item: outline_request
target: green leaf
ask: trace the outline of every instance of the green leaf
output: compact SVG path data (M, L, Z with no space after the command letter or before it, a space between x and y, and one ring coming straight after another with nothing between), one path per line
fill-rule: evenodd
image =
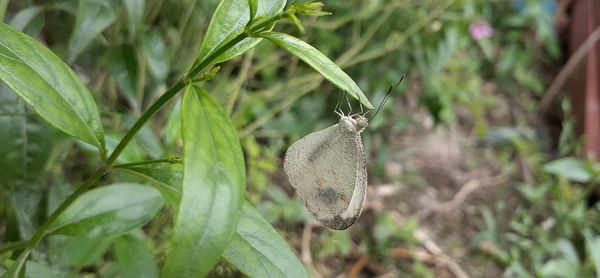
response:
M78 10L75 26L69 41L69 62L73 62L79 55L99 34L116 20L117 16L111 5L111 1L101 0L80 0Z
M121 0L127 14L128 26L129 34L131 38L135 37L140 27L142 27L144 13L145 7L145 0Z
M138 80L138 65L136 51L129 45L121 45L123 46L113 48L109 51L107 65L109 71L111 75L115 80L119 88L127 100L131 108L135 111L139 111L140 107L139 94L141 92Z
M368 109L374 109L373 105L372 105L355 82L342 70L332 61L314 47L299 39L283 33L273 32L264 32L259 35L271 41L277 45L285 49L309 65L338 87L348 93L359 101Z
M249 22L252 22L255 18L258 6L258 0L248 0L249 10L250 13Z
M55 54L38 42L22 33L17 32L5 24L0 22L0 78L30 105L40 115L51 124L70 135L99 148L100 152L104 155L105 151L102 125L98 111L92 96L89 91L73 71L62 62Z
M195 277L205 276L219 260L220 256L232 239L238 223L245 189L245 169L243 155L234 125L225 112L208 93L190 84L187 88L182 103L183 161L184 174L183 179L183 193L175 225L171 249L168 254L165 267L164 276Z
M233 240L223 254L224 258L238 269L250 277L309 277L305 268L283 238L275 230L248 202L244 202L242 213L237 229L237 232Z
M15 29L19 31L23 31L33 20L37 18L40 13L44 11L44 7L35 5L24 9L18 12L11 20L9 24Z
M78 236L52 235L48 237L48 253L53 255L48 257L48 259L50 264L56 267L63 268L73 267L78 269L84 267L93 266L102 260L102 259L109 248L113 240L112 238L91 238L83 236Z
M141 38L142 46L142 53L148 67L149 72L157 83L165 82L169 71L169 57L167 54L168 52L164 41L158 32L152 31L151 32L143 33Z
M36 115L27 109L23 101L9 88L0 81L0 131L0 143L0 154L2 154L0 161L0 187L6 186L14 188L29 184L33 181L38 180L48 167L54 160L57 148L56 147L64 135L54 128L44 122Z
M162 207L164 202L159 192L155 189L151 187L130 183L119 183L94 189L87 192L81 196L66 209L53 223L49 229L54 234L77 235L89 237L111 237L126 233L134 229L145 225Z
M232 241L222 255L226 260L251 277L267 277L270 275L263 275L271 273L275 276L298 277L307 277L306 270L286 242L268 222L246 201L243 205L240 219ZM154 183L162 184L158 188L164 196L170 195L177 206L181 195L181 173L177 171L171 171L162 169L139 167L131 167L126 169L120 169L148 179ZM169 199L165 197L168 203ZM286 275L277 275L283 273Z
M167 204L175 208L179 206L181 195L181 180L183 175L180 171L165 169L136 166L135 167L119 168L119 170L144 178L150 181L161 194L165 200Z
M567 157L552 161L547 163L543 166L543 170L551 174L563 177L569 180L582 183L589 182L592 176L588 170L586 169L585 164L582 160L572 157Z
M250 19L250 8L248 4L248 0L222 0L213 15L198 55L198 62L212 53L216 48L228 42L243 32ZM253 47L262 39L259 38L246 38L230 49L221 54L213 63L223 62L241 54ZM286 0L270 0L268 1L258 1L258 5L256 13L256 17L270 17L282 11L286 3Z
M52 268L42 263L33 261L27 261L27 266L25 276L27 278L57 278L64 277L68 276L67 273L62 273L60 270Z
M154 259L154 256L151 249L147 245L145 241L141 238L132 234L127 234L116 239L114 243L114 253L121 272L121 277L144 277L146 278L159 277L158 267Z
M595 238L593 235L589 230L585 230L587 231L584 231L585 243L587 249L591 256L592 261L594 265L596 273L596 277L600 277L600 237L596 236Z

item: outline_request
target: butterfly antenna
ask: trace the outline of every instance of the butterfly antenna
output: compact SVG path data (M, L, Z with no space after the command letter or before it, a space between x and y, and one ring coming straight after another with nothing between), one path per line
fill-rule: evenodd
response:
M334 112L340 116L340 117L344 116L344 115L340 108L341 101L341 97L343 93L340 93L337 100L336 105L334 109ZM338 110L339 108L339 112Z
M391 85L388 90L385 96L381 102L373 115L369 120L369 121L373 119L379 112L382 108L383 106L390 97L391 95L396 89L403 80L405 76L405 74L403 74L399 80L394 84Z

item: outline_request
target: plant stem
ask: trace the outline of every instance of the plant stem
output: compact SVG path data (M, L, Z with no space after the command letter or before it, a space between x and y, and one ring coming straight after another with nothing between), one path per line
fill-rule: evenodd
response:
M102 168L97 171L73 193L67 197L67 199L61 203L61 204L46 220L37 230L33 237L29 241L27 248L30 250L34 249L37 245L47 233L50 226L58 217L63 211L67 209L69 205L73 202L81 195L86 192L89 187L93 185L97 181L110 171L106 168Z
M241 33L231 40L215 49L212 53L205 58L199 63L193 66L191 70L175 84L166 91L135 123L119 143L106 162L106 167L111 167L117 158L135 135L153 115L157 113L163 106L183 88L189 80L193 79L196 75L205 70L217 58L222 54L246 38L247 38L260 31L286 16L286 12L282 12L260 23Z
M167 158L159 159L144 161L129 163L115 165L111 168L115 169L120 168L125 168L149 164L162 163L181 163L181 161L179 157L170 157L172 158Z

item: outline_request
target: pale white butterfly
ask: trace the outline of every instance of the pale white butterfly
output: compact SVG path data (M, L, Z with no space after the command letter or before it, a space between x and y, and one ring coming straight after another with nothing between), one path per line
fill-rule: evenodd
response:
M305 204L309 212L320 222L331 229L344 230L351 226L360 215L366 195L367 187L367 174L366 161L360 133L368 126L368 119L361 113L347 116L340 110L334 112L341 117L338 123L322 130L309 134L291 145L287 150L284 160L284 169L291 184ZM399 81L391 86L372 118L374 117L392 92L402 80L404 75Z

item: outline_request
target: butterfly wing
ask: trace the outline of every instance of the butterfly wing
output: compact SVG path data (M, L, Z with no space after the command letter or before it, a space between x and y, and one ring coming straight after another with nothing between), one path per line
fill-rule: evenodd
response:
M299 196L305 203L307 208L315 218L327 226L334 229L345 229L354 223L360 214L366 193L366 161L359 133L341 133L338 128L338 124L308 135L291 145L286 153L284 164L284 169L292 185L296 190Z

